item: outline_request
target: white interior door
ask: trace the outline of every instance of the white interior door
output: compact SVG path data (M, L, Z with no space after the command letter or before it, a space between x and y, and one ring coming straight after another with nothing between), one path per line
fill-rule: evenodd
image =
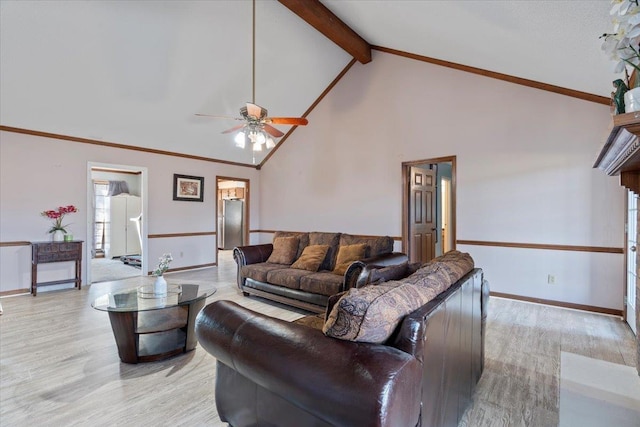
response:
M637 278L636 271L638 242L637 241L638 205L638 197L632 192L628 191L627 233L627 261L626 306L626 320L635 334L637 334L636 327L636 313L635 309L636 301L636 282Z

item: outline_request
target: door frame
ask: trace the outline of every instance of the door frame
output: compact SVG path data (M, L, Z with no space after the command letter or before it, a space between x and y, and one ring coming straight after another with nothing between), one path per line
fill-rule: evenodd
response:
M86 283L91 284L91 267L92 251L93 247L92 243L94 230L93 225L93 192L92 169L107 169L111 170L115 173L120 172L135 172L140 174L141 196L141 207L142 211L141 224L142 250L140 275L143 276L148 269L148 263L147 259L148 249L148 219L147 215L148 209L148 171L147 167L96 162L89 161L87 164L87 187L86 210L87 241L85 245L86 273Z
M624 260L623 303L622 317L623 321L627 323L633 332L635 326L636 331L633 333L637 336L640 332L638 329L637 324L638 308L636 307L637 303L637 299L631 302L634 307L632 323L629 318L629 288L637 286L635 282L631 284L629 282L629 258L630 252L636 253L636 251L629 247L629 241L632 240L637 242L637 235L630 239L629 227L630 221L636 221L635 230L639 225L636 213L636 217L632 218L629 215L629 211L630 207L629 202L629 198L631 195L637 199L638 195L631 190L625 188L625 210L624 255ZM638 270L637 265L637 255L636 258L636 263L635 274L637 275ZM634 326L631 325L635 322Z
M410 168L414 166L418 166L427 164L450 163L452 168L451 175L451 216L452 228L451 233L452 239L452 250L456 250L456 235L457 231L456 210L456 175L457 171L456 160L456 156L444 156L446 157L431 158L420 160L402 162L402 251L410 256L409 252L411 247L409 228L409 214L408 210L410 181L408 180ZM441 230L436 231L441 233ZM438 182L438 189L440 188Z
M215 241L216 255L216 265L218 265L219 256L218 255L219 250L218 239L220 231L218 228L218 218L219 206L218 193L220 189L219 184L220 181L239 181L245 183L244 206L244 210L243 214L245 219L243 227L243 245L248 245L250 236L249 234L250 216L250 179L246 178L223 176L217 175L215 183L215 202L214 206L216 233Z
M449 228L452 221L451 216L451 180L449 177L443 177L440 182L442 186L440 190L442 205L440 209L442 216L440 223L444 226L446 221L446 227L442 227L440 235L442 239L441 244L442 252L446 254L445 247L445 241L452 243L446 247L454 248L454 243L451 234L449 234ZM447 183L446 193L445 191L445 182Z

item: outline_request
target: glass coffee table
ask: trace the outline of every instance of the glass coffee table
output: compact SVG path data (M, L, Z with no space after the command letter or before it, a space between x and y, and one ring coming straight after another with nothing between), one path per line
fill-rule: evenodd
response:
M193 350L197 342L194 329L196 316L204 306L207 298L215 293L216 289L212 287L193 284L168 285L167 294L160 296L153 293L153 286L146 286L107 294L96 299L91 305L95 309L108 312L121 361L127 363L151 362L164 359Z

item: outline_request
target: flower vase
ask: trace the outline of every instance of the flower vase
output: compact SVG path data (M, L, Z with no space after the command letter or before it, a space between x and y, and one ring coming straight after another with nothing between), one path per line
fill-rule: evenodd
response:
M640 111L640 86L635 88L631 89L624 94L625 110L626 113Z
M167 283L163 276L161 274L160 276L156 276L156 279L154 285L154 294L158 296L166 296L167 292Z
M56 230L52 233L52 241L55 242L60 242L64 241L64 237L65 233L61 230Z

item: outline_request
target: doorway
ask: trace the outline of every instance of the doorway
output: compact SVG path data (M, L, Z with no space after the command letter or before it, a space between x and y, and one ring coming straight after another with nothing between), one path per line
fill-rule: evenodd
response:
M218 264L232 260L232 250L236 247L248 244L249 234L249 207L250 181L244 178L224 177L219 176L216 180L216 210L217 230L216 234L217 246L217 253L216 260Z
M146 168L126 165L112 165L89 162L88 169L87 202L87 239L86 246L87 282L92 283L117 280L143 275L146 270L145 256L147 244L146 213Z
M451 250L455 250L456 233L455 188L456 160L455 156L444 157L406 162L402 162L403 186L402 208L403 216L403 251L408 255L411 262L426 262Z

